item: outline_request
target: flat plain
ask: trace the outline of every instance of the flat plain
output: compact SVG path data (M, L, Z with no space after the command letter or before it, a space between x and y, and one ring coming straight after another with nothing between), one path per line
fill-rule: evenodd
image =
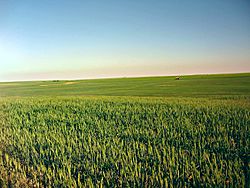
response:
M249 187L250 129L250 73L236 74L204 75L182 76L177 81L174 76L166 77L120 78L88 80L65 80L21 82L0 82L0 187L166 187Z
M0 82L0 96L69 96L76 95L113 96L160 96L189 97L224 96L245 96L250 94L250 73L242 73L240 74L195 75L189 76L181 76L180 80L175 80L175 76L157 77L126 78L97 79L93 80L81 80L69 81L65 80L41 81L19 82Z

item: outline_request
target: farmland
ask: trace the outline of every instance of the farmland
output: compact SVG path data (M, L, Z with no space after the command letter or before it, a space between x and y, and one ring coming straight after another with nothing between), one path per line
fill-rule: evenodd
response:
M250 73L243 74L182 76L180 81L170 77L132 78L65 81L13 82L0 83L0 187L108 187L245 187L249 187L250 119Z
M17 82L4 82L0 83L0 96L76 96L82 95L107 96L154 96L159 97L163 96L170 97L196 97L219 96L223 97L228 96L249 96L250 92L250 73L243 73L239 74L231 74L209 75L203 75L181 76L181 79L177 81L174 76L162 77L153 77L131 78L117 78L107 79L85 80L81 80L69 81L65 80L41 81Z

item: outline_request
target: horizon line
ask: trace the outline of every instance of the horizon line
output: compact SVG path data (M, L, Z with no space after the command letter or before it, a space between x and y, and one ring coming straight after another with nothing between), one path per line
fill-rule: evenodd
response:
M246 74L250 73L250 70L249 72L245 72L245 71L243 72L227 72L209 73L191 73L177 74L159 75L147 75L129 76L118 76L104 77L88 78L84 78L66 79L46 79L22 80L18 80L4 81L0 81L0 83L21 82L29 82L54 81L75 81L92 80L110 79L115 79L132 78L141 78L158 77L170 77L179 76L183 76L208 75L216 75L233 74Z

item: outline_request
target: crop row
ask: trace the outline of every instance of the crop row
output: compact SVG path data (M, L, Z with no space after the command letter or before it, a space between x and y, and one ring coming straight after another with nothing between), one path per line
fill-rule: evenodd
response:
M17 187L23 184L31 186L46 187L195 187L199 186L214 187L223 187L227 186L242 187L249 185L249 154L250 142L249 137L250 113L249 106L243 101L243 106L239 101L229 100L185 99L178 98L162 99L149 98L89 97L70 97L60 98L39 97L31 99L6 98L0 101L1 110L0 117L0 144L0 182L2 186L12 184Z

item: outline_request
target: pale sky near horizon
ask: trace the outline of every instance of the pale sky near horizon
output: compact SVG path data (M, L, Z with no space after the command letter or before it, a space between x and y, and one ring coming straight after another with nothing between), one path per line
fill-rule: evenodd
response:
M58 79L77 79L109 77L168 75L238 72L250 72L250 1L246 0L188 0L128 0L124 1L118 0L77 0L73 1L59 0L45 0L41 1L25 0L21 1L9 0L0 2L0 81Z

